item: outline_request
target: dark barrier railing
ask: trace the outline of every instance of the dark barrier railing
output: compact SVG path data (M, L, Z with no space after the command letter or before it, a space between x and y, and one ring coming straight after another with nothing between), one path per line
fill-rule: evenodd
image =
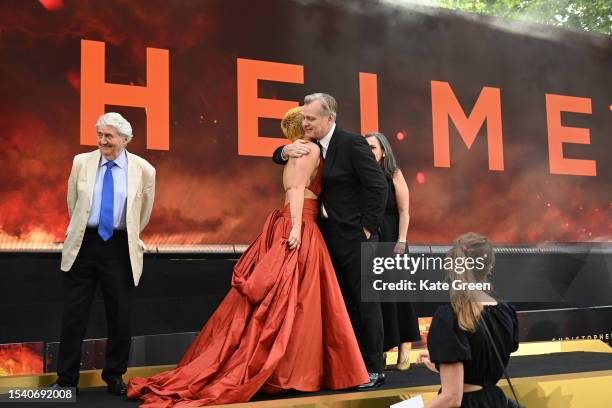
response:
M156 247L146 253L143 279L134 294L132 307L133 349L131 365L174 364L229 290L233 267L246 245L220 245L216 246L201 246L199 251L173 250L166 247ZM550 276L574 276L584 285L584 297L570 302L524 302L515 304L519 312L521 341L536 341L594 339L610 342L610 322L612 318L612 290L610 272L612 261L612 246L605 244L562 244L535 246L497 246L496 274L526 281L535 278L545 282ZM62 273L59 269L60 253L56 250L34 251L1 251L0 256L0 344L34 342L32 349L44 354L45 368L52 371L62 317ZM103 299L98 291L93 302L89 327L86 336L90 340L84 345L85 367L96 368L97 358L103 355L106 327ZM438 245L411 245L409 249L412 254L444 254L450 246ZM433 303L415 304L419 317L431 316L439 304Z
M495 246L496 253L530 254L534 253L549 254L556 253L575 254L592 252L608 254L612 254L612 242L587 242L585 243L553 243L531 244L512 244ZM186 254L224 256L232 258L236 255L240 256L247 248L248 244L233 243L231 244L172 245L160 245L150 244L146 246L145 254L159 254L182 255ZM33 255L38 254L61 254L63 243L53 243L39 246L29 245L21 245L13 247L0 247L0 257L4 254L12 255L19 254ZM445 253L451 248L451 244L408 244L409 253L428 253L441 254Z

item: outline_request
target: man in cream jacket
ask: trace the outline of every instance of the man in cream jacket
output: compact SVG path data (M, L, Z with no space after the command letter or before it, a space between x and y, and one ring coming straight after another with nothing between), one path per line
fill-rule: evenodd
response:
M142 272L144 244L139 235L148 223L152 209L155 191L155 168L141 157L127 152L126 147L133 137L130 123L118 113L106 113L100 117L96 124L98 139L98 150L75 156L68 184L67 202L70 219L62 252L61 270L65 272L63 276L64 306L57 371L59 376L53 387L77 387L81 355L81 345L87 328L91 306L96 286L99 281L104 298L108 331L105 366L101 375L112 394L125 395L126 386L122 378L127 369L131 342L130 323L130 303L132 290L138 285Z

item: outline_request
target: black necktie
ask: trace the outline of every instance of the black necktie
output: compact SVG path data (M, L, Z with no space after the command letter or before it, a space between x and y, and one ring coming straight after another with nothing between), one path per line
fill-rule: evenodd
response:
M324 149L320 142L318 140L314 143L316 143L320 150L320 153L321 159L324 159L324 155L323 150Z

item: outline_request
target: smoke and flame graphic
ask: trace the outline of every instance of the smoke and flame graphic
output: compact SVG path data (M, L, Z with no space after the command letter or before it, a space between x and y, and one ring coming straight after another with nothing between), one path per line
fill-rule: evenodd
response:
M29 343L7 344L0 345L0 376L7 376L33 374L39 374L43 373L43 364L44 346L42 342L37 343Z
M106 82L146 85L146 46L170 50L170 152L146 150L146 117L143 109L109 106L105 109L121 112L131 121L136 134L128 149L150 161L157 168L157 188L152 218L142 237L151 246L171 245L248 243L256 236L268 212L282 205L281 169L268 158L238 156L236 58L247 58L304 65L304 85L260 80L258 97L298 101L307 93L323 90L333 94L339 101L338 124L345 129L359 131L358 72L372 72L378 75L380 130L389 137L411 192L408 240L413 243L448 243L459 234L473 229L487 235L496 243L591 242L612 241L612 176L608 152L612 151L609 66L612 62L611 39L544 27L537 30L556 33L550 36L534 36L489 25L486 19L467 19L451 12L433 13L424 9L394 8L385 3L370 6L377 10L346 7L343 2L271 0L264 9L254 3L234 8L219 0L182 2L180 7L161 0L142 1L110 0L101 5L96 1L42 0L3 3L0 7L0 85L3 170L0 174L0 249L60 248L67 225L66 186L73 155L95 148L79 145L81 39L103 41L106 45ZM483 129L469 152L452 128L452 169L433 168L431 80L449 82L468 115L483 86L500 87L502 96L505 171L492 173L487 167L486 133ZM558 176L549 173L545 97L546 92L591 98L593 115L563 114L563 125L590 129L590 145L565 144L566 157L597 160L597 177Z

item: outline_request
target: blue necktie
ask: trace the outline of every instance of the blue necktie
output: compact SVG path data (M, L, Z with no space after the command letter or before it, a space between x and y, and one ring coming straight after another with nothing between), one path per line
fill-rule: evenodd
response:
M101 204L98 231L99 236L105 241L111 238L113 234L114 216L114 182L112 172L112 167L116 164L112 161L108 161L106 164L107 168L103 180Z

